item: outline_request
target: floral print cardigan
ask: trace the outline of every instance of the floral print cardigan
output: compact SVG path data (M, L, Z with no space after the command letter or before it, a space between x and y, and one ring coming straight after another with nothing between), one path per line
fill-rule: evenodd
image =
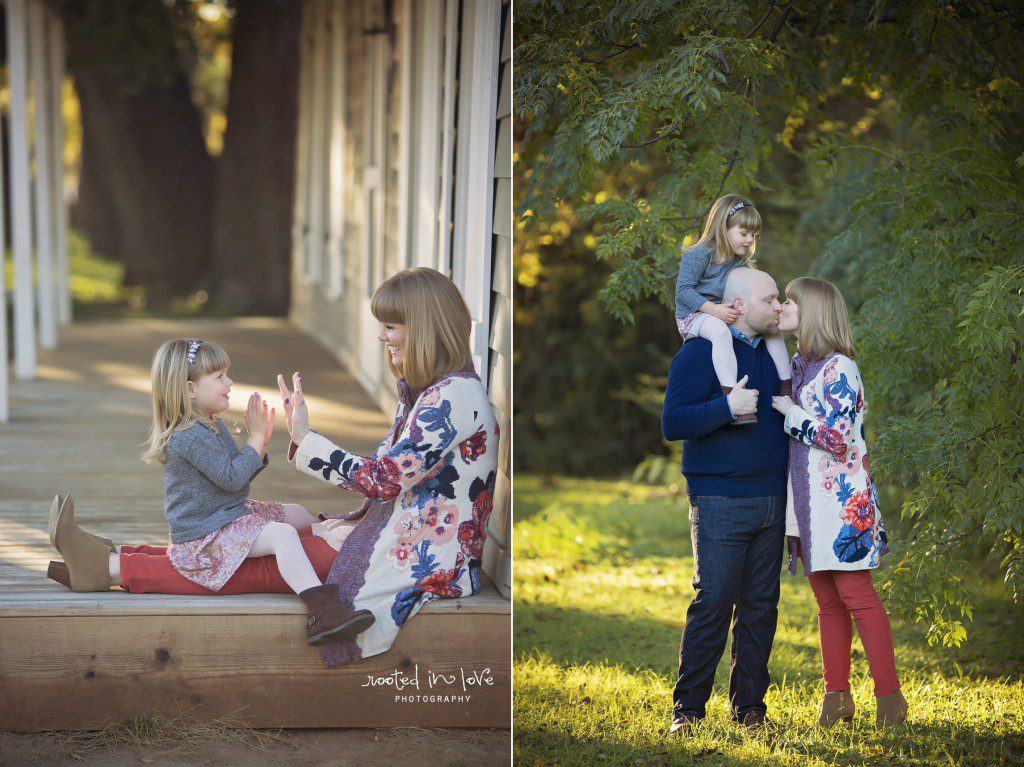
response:
M395 420L387 436L370 457L364 457L344 450L311 430L297 447L293 442L288 453L298 469L331 484L360 493L367 499L358 511L329 518L359 520L343 542L326 582L339 584L341 599L354 609L368 609L376 615L373 627L354 638L321 647L326 666L333 667L385 652L391 647L401 626L429 599L466 596L478 591L478 576L496 479L498 429L486 391L471 367L440 378L414 398L404 378L398 382L399 400Z
M784 429L795 440L790 443L787 531L790 547L789 572L796 573L796 541L798 537L805 573L827 570L857 570L878 567L880 556L889 552L888 541L878 507L878 497L869 472L864 427L866 408L861 377L856 362L843 355L835 353L812 363L798 354L792 358L795 405L786 413Z

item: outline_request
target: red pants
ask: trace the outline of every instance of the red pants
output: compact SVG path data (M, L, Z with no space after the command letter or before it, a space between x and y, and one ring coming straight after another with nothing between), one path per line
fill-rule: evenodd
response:
M268 556L246 559L235 573L219 591L214 592L189 580L177 572L170 561L164 546L122 546L120 554L121 583L125 590L134 593L154 593L192 595L257 593L294 593L281 576L274 556ZM321 581L325 580L338 552L308 528L299 533L303 547Z
M820 641L826 692L849 689L852 638L851 615L856 624L865 652L874 686L874 694L879 697L898 691L900 687L896 672L893 641L889 617L872 583L870 570L852 571L823 571L811 573L807 576L818 604Z

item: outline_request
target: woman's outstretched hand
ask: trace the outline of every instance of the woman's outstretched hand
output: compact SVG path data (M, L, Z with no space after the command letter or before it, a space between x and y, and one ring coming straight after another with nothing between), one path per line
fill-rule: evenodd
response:
M303 394L300 374L297 372L293 374L293 385L294 391L290 392L282 375L278 374L278 382L283 401L286 423L292 442L299 444L309 431L309 423L308 412Z

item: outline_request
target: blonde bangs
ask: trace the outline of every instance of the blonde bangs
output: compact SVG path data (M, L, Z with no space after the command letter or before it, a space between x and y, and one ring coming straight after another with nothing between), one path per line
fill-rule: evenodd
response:
M388 364L396 378L405 378L412 391L420 392L442 377L473 365L469 344L472 322L468 306L455 284L446 276L430 268L421 267L404 270L392 276L378 288L371 303L372 314L381 322L404 324L407 328L401 369L394 366L388 358Z
M230 358L224 349L216 343L203 341L196 353L195 362L188 365L188 380L195 381L204 376L230 367ZM187 353L187 341L186 343L186 355Z
M811 277L802 277L794 280L786 286L786 297L795 301L799 308L799 327L797 333L797 350L808 361L818 361L833 353L839 353L855 360L851 328L845 301L837 287L829 281Z
M399 281L391 279L384 282L375 292L371 300L371 313L380 323L395 324L407 324Z

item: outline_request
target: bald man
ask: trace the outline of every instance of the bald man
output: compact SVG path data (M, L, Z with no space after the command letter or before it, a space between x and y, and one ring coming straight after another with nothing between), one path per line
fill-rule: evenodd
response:
M731 325L740 381L727 395L715 375L709 341L697 337L686 342L671 362L662 418L663 435L669 440L683 440L682 472L687 482L694 561L693 587L696 593L689 606L680 651L678 679L674 689L672 734L682 734L705 716L717 666L725 647L731 621L733 633L729 693L733 718L752 728L764 725L766 714L764 699L769 684L768 661L775 633L785 528L788 445L781 416L772 409L772 397L780 393L780 378L763 337L776 332L781 311L776 283L767 273L748 268L736 268L730 273L722 300L740 313ZM756 412L756 423L740 427L731 426L735 417Z

